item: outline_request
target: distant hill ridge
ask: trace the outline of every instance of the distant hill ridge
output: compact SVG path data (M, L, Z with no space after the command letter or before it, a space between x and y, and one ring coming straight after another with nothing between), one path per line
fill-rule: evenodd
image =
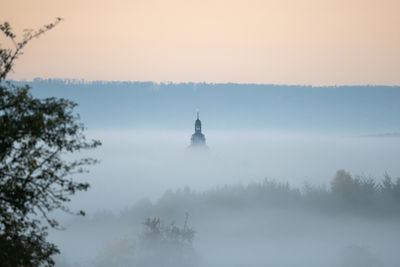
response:
M318 87L302 85L246 84L226 83L164 83L129 81L90 81L70 79L37 79L30 81L12 81L13 83L30 85L34 94L40 97L52 96L69 98L79 104L78 111L88 127L118 127L186 129L191 131L196 108L201 110L205 132L212 130L270 130L348 132L356 132L362 134L400 132L400 86L330 86Z
M207 85L236 85L243 86L241 85L260 86L289 87L296 87L319 88L356 87L377 87L400 88L400 85L369 85L371 84L363 85L321 85L319 86L303 84L305 85L299 84L295 85L291 84L278 84L256 83L236 83L228 82L224 83L204 82L179 82L167 81L163 82L147 81L121 80L88 80L84 79L64 78L49 78L45 79L37 77L32 80L10 80L11 82L16 83L36 83L55 84L59 84L72 85L70 84L81 85L111 84L118 85L152 85L156 86L165 85L194 85L198 84Z

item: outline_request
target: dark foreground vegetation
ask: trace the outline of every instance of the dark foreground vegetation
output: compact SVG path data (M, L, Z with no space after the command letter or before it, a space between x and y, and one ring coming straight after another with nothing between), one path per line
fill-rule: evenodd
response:
M47 241L49 227L56 228L60 227L57 220L52 217L52 212L59 210L74 214L84 215L83 211L75 212L70 210L67 204L75 193L81 191L85 191L90 187L88 183L76 181L73 177L86 171L85 166L96 163L96 160L89 158L69 161L65 160L65 155L99 146L100 141L87 141L84 134L85 128L74 111L76 104L66 99L50 97L44 98L37 98L32 95L29 86L16 86L5 80L8 74L12 69L15 61L22 53L23 48L32 40L53 29L62 19L58 17L55 22L45 25L36 31L26 30L22 40L18 40L13 32L9 23L0 24L0 33L2 37L0 45L0 266L12 267L19 266L54 266L53 256L60 252L56 245ZM8 41L11 47L4 44L3 40Z

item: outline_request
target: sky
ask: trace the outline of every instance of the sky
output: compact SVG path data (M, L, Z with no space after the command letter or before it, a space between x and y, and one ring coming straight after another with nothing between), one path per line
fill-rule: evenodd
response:
M329 85L363 85L367 84L382 85L400 85L400 51L400 0L209 0L116 0L112 1L102 0L1 0L0 21L9 21L17 34L21 37L23 28L35 29L60 17L64 18L63 22L39 39L31 42L17 62L13 73L8 77L13 79L54 78L70 78L92 80L115 80L193 82L217 82ZM1 45L7 45L1 35Z

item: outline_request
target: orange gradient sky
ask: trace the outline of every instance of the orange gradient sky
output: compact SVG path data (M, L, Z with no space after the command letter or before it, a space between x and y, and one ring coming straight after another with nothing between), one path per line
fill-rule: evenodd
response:
M111 80L166 81L180 82L189 81L326 85L359 84L400 85L400 0L394 0L196 0L34 0L1 0L0 21L9 21L20 37L24 28L36 28L53 21L57 17L64 17L64 21L55 28L27 46L9 78L17 79L48 78L83 78L89 80ZM0 42L4 44L4 35Z

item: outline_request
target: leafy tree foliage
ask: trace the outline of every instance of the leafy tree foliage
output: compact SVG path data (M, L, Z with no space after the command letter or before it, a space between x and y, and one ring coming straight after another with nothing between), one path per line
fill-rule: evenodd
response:
M24 30L24 35L22 40L18 42L15 35L12 31L10 24L7 21L0 25L0 29L6 38L8 38L13 44L14 48L0 48L0 82L6 79L7 75L12 69L14 62L18 57L20 55L22 55L22 50L32 39L37 38L41 35L55 27L58 23L62 21L62 18L57 18L55 22L45 25L41 28L36 31L30 29Z
M13 44L14 48L6 48L0 47L0 218L0 261L2 266L36 266L40 265L51 266L55 264L50 256L59 252L56 246L46 241L47 227L43 220L53 227L59 226L56 220L49 217L49 213L54 210L61 210L72 213L66 204L77 191L88 190L89 184L74 181L71 176L85 171L84 166L96 163L95 159L85 158L69 162L64 160L64 156L69 153L94 148L100 145L99 141L87 141L83 133L84 127L79 118L73 111L76 104L65 99L48 98L44 99L35 98L30 92L28 86L18 87L5 80L14 63L28 42L53 28L60 22L62 18L58 18L55 22L45 26L37 31L26 31L22 41L17 42L16 37L8 23L0 24L0 29L5 37ZM83 210L77 213L83 215Z

